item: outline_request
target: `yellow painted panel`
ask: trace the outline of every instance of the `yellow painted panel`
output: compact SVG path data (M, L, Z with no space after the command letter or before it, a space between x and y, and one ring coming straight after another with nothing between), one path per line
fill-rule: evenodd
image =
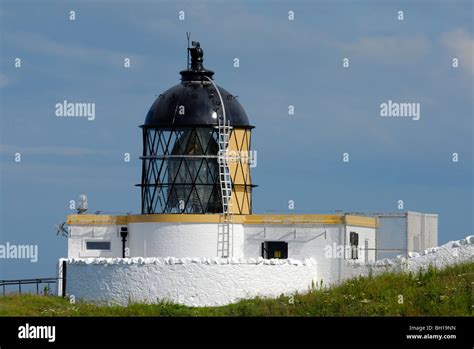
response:
M67 225L120 225L130 223L145 223L149 222L178 223L218 223L222 221L222 215L218 214L153 214L117 216L103 215L86 215L82 214L80 215L76 214L67 216ZM237 217L233 220L237 223L242 223L243 219Z
M301 225L322 224L331 225L344 224L372 228L378 228L378 223L377 218L351 215L321 214L265 214L247 215L234 215L234 222L245 224L268 225L272 224L277 225ZM163 222L182 223L217 223L222 222L223 216L219 214L160 214L138 215L113 216L108 215L76 214L67 216L67 225L125 225L129 223Z
M118 216L106 215L84 214L75 214L73 215L68 215L66 222L69 225L127 225L127 216Z
M246 215L250 213L250 204L249 206L250 201L247 199L248 195L249 194L245 192L250 190L250 188L238 187L234 187L232 192L233 198L232 196L233 204L233 213L236 214L244 214ZM240 212L239 210L240 207Z
M237 185L251 184L250 169L250 163L244 159L249 157L250 130L242 129L233 129L232 132L228 148L228 156L229 154L228 164L231 176L232 184ZM233 194L233 210L234 214L250 214L250 205L246 197L245 189L250 191L250 188L234 187L232 194ZM240 161L238 158L240 156ZM251 201L251 196L249 198Z
M313 214L263 214L261 215L258 214L254 215L250 215L246 216L245 224L270 224L283 225L306 224L343 224L344 220L342 215L335 215Z
M378 228L378 219L373 217L358 216L352 215L346 215L345 218L345 223L348 225L365 227L374 228Z
M241 156L241 158L248 157L249 153L248 142L250 138L250 131L243 129L233 129L232 132L228 148L228 155L229 157L228 162L232 180L233 184L243 184L245 183L250 184L250 167L248 161L240 161L237 159L233 160L232 157L236 157Z
M165 222L180 223L178 222L187 223L218 223L222 221L222 215L218 214L149 214L147 215L132 215L128 216L129 223L152 222ZM241 221L233 219L237 223L241 223Z

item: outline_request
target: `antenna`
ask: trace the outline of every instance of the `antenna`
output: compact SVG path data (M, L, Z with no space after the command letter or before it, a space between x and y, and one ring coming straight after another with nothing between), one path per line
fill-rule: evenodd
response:
M190 40L191 32L186 32L187 40L187 69L188 71L190 67L189 64L189 58Z
M56 235L61 235L67 237L68 237L68 229L65 227L66 223L67 222L62 222L56 225Z

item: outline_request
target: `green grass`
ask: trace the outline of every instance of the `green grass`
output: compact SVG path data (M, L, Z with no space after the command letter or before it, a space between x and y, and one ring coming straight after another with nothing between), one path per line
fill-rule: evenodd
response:
M376 277L367 277L351 280L337 287L312 291L306 294L300 294L293 297L282 296L276 299L263 299L259 298L241 301L227 306L194 308L166 303L161 303L152 305L132 304L126 307L111 306L111 307L81 302L70 304L68 300L53 296L15 295L0 296L0 316L473 316L473 302L474 262L452 266L443 270L430 269L424 273L408 274L387 273ZM403 304L399 303L399 295L403 295Z

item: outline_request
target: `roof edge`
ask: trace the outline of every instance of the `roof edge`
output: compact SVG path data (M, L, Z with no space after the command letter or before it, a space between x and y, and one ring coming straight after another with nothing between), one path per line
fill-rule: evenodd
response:
M251 225L313 225L317 224L324 225L338 225L342 224L346 225L373 228L378 228L378 219L374 217L359 216L351 215L325 214L253 214L249 215L234 215L234 222L238 224ZM111 215L79 214L67 215L67 225L126 225L132 223L221 223L223 219L222 214L159 214Z

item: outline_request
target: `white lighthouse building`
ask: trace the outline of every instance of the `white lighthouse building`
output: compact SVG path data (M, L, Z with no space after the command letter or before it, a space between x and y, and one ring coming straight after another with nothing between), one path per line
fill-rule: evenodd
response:
M252 210L252 192L255 186L251 179L252 158L251 137L252 126L244 109L235 96L214 82L214 72L203 67L203 52L199 44L195 42L189 50L191 65L181 72L181 83L160 94L151 107L142 126L143 143L141 188L141 214L120 215L76 214L68 216L68 256L59 263L59 274L64 277L58 293L80 299L125 305L131 302L155 302L166 301L195 306L221 305L256 296L269 297L307 291L315 285L335 283L343 279L343 270L348 261L372 262L376 259L378 216L347 214L254 214Z

